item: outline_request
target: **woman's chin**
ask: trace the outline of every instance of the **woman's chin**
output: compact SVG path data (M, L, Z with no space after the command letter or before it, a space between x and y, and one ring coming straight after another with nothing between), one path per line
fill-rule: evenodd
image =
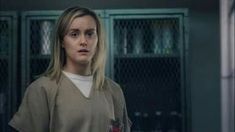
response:
M89 64L90 62L90 60L86 59L81 59L76 61L78 62L76 63L83 64Z

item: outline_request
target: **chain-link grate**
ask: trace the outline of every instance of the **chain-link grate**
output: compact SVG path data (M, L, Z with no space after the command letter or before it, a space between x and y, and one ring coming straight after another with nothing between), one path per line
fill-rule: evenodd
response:
M46 69L49 63L49 56L51 53L51 52L52 32L54 27L55 20L32 20L30 24L30 51L31 55L30 70L30 82L35 79L38 75L42 74Z
M42 58L40 59L31 59L30 66L31 71L30 78L30 82L31 82L41 75L46 69L48 67L49 63L49 59L47 58Z
M50 20L32 20L30 24L30 51L32 55L46 55L50 54L50 48L51 44L52 32L54 24L54 21Z
M9 80L8 81L9 77L8 68L9 67L8 62L8 60L2 60L1 58L0 63L0 82L1 86L0 87L0 124L1 122L0 129L2 131L7 131L5 130L7 125L6 120L8 120L7 116L8 108L10 104L8 104L8 100L7 100L8 98Z
M8 109L10 104L7 103L9 103L7 99L8 99L9 84L9 61L10 59L8 51L9 51L8 47L10 38L9 27L9 21L5 20L0 20L0 125L0 131L7 131L6 128L7 125L6 120L8 120L8 116L7 116L9 109Z
M116 20L114 26L114 39L115 53L118 54L165 54L178 54L180 49L179 40L179 19L175 18L167 19L150 19L144 20L140 19L122 20Z
M7 20L0 20L0 30L1 28L0 33L0 55L6 55L10 54L8 52L8 48L9 42L8 44L9 40L9 27L8 23L9 24Z
M150 131L168 131L173 130L178 131L182 131L182 120L181 80L181 62L179 52L181 50L179 44L179 24L178 19L172 18L166 19L147 19L116 20L114 27L114 40L115 54L116 52L114 63L114 78L123 88L127 103L128 112L130 117L133 122L133 131L149 132Z

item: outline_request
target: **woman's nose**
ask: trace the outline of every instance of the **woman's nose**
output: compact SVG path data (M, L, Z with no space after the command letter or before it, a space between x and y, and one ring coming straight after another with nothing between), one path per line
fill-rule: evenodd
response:
M87 40L85 36L86 35L81 35L80 41L80 45L83 46L87 46Z

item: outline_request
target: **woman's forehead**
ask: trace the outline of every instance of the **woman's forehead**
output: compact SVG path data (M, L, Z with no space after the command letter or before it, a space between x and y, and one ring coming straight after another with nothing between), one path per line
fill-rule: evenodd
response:
M69 30L72 29L96 29L97 27L96 21L95 20L92 16L88 15L84 15L86 16L76 17L70 22L69 27L68 25Z

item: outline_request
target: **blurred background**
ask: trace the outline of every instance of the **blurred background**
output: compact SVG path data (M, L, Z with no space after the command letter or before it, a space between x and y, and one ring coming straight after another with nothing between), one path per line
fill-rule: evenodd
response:
M103 23L107 35L108 55L106 75L120 84L124 92L126 100L129 116L133 123L132 128L132 132L234 132L234 34L234 4L233 0L193 0L101 0L97 1L93 0L42 0L38 1L28 0L0 0L0 118L0 132L8 132L12 131L7 124L12 116L17 110L25 91L25 89L38 75L44 71L48 64L49 60L52 30L56 20L62 11L66 8L75 5L85 6L94 9L101 19Z

